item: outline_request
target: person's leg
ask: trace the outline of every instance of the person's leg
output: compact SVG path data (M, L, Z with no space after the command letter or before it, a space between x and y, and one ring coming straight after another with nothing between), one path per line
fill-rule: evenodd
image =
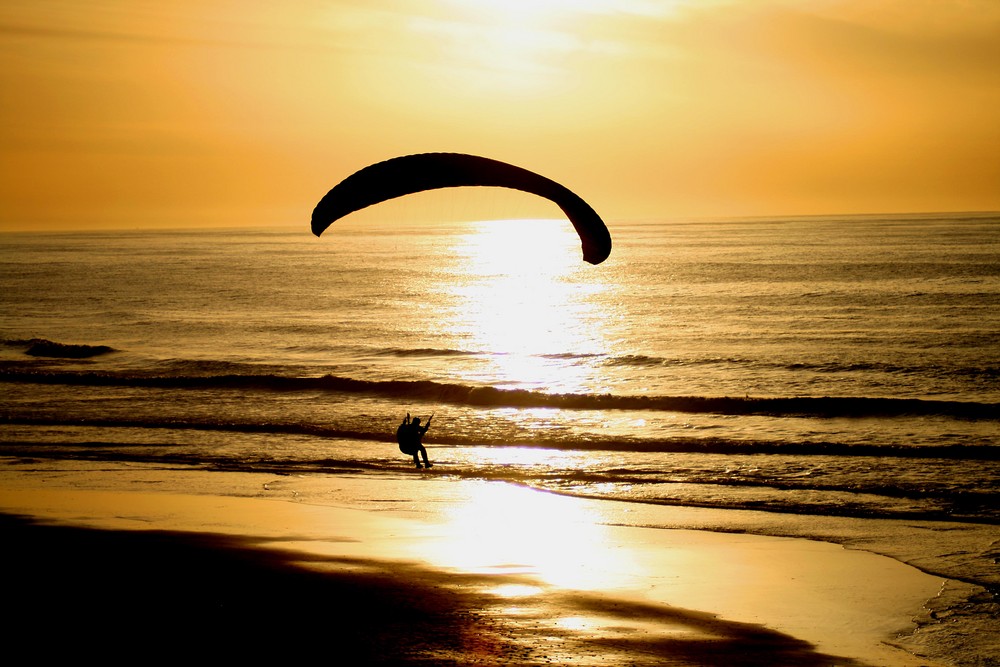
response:
M427 468L432 467L432 464L429 462L426 450L423 446L419 446L419 450L422 455L424 463Z

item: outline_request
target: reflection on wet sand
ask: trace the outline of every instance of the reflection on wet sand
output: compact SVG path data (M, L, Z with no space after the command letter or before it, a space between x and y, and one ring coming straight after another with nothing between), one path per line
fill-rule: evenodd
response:
M686 665L861 664L855 660L877 656L876 665L925 665L880 644L887 632L861 628L856 624L905 620L912 601L901 597L878 607L879 583L918 599L925 593L889 580L890 571L911 569L882 557L886 569L856 553L805 541L614 526L595 508L609 505L487 482L436 484L430 478L366 479L346 476L286 478L291 501L215 495L227 489L242 494L274 476L239 473L192 473L101 466L93 475L67 470L58 475L12 477L0 495L0 526L6 539L2 565L23 584L11 590L6 601L16 615L9 625L11 634L40 647L56 632L65 642L50 648L50 654L86 656L96 638L115 631L117 644L100 643L101 657L128 655L170 637L158 653L284 659L327 651L356 664ZM831 582L826 575L855 563L851 580ZM320 493L336 495L336 507L315 502ZM214 491L193 492L210 479Z
M469 485L470 496L443 509L442 514L443 523L435 539L420 547L429 563L468 572L521 574L530 576L550 586L583 590L601 589L622 585L621 573L632 570L628 553L607 548L607 528L598 522L598 517L585 505L573 499L502 484Z
M56 657L83 656L122 657L155 647L158 655L282 659L326 652L357 664L553 664L661 664L665 658L676 664L740 664L739 656L756 653L778 661L818 659L805 642L756 626L721 621L708 614L631 603L604 596L565 592L527 598L515 609L505 599L478 592L496 584L495 575L448 572L415 564L319 555L260 546L259 538L169 531L116 531L38 524L4 515L1 520L5 536L12 538L3 560L26 583L8 596L8 604L18 611L7 627L14 635ZM100 640L111 631L117 639L110 643ZM62 642L48 642L54 632Z

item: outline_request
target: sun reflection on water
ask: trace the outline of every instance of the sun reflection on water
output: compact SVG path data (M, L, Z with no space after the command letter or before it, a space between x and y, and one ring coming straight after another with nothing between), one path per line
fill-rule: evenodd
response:
M476 223L473 231L457 240L458 277L450 289L460 304L457 315L449 324L449 332L468 349L488 355L489 366L480 377L468 377L496 385L560 392L593 390L588 359L608 353L609 343L604 337L602 325L607 316L592 297L610 288L596 268L582 262L578 237L569 222L557 220L503 220Z

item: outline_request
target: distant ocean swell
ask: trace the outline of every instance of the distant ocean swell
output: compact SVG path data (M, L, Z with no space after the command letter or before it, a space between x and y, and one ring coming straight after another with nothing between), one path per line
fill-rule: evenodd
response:
M1000 367L991 366L967 367L924 365L908 366L890 363L872 362L837 363L833 362L800 362L784 363L733 357L708 357L692 359L670 359L661 357L642 355L622 355L605 359L603 363L608 366L624 366L647 367L674 366L678 367L723 365L729 367L743 367L792 371L808 371L822 373L879 372L894 375L923 374L935 376L949 376L995 378L1000 377Z
M293 392L298 391L324 391L413 400L431 401L473 407L559 408L563 409L659 411L737 415L838 417L901 416L942 416L967 420L1000 421L1000 403L875 397L780 397L634 396L603 394L552 394L536 391L424 381L385 380L375 381L328 375L317 377L294 377L277 374L155 375L118 372L86 372L27 370L0 370L0 382L58 385L142 387L184 389L233 389Z
M532 446L566 450L610 451L650 453L744 454L775 454L801 456L894 457L912 459L927 459L1000 461L1000 447L974 444L955 444L930 447L918 445L871 445L834 442L799 442L734 439L719 437L697 438L684 437L654 438L592 438L585 440L575 437L566 438L535 436L530 438L505 436L499 440L492 440L485 434L464 437L437 433L428 439L429 444L460 446ZM64 418L49 416L0 415L0 425L184 430L283 435L304 435L333 439L347 439L395 443L394 429L375 425L369 430L348 429L297 422L265 421L219 421L190 419Z
M668 367L700 367L723 366L729 368L744 368L825 373L859 373L876 372L891 375L921 375L933 377L946 377L992 379L1000 378L1000 367L989 365L965 367L957 367L953 365L904 365L874 361L845 363L827 362L780 362L729 356L710 356L695 358L672 358L640 354L607 355L602 353L567 353L538 354L541 359L574 361L578 360L597 361L600 365L608 367L641 368ZM505 356L459 349L425 348L387 348L362 351L374 357L419 358L476 357L481 356Z
M994 365L964 366L927 364L907 365L874 361L842 363L832 362L784 362L729 356L710 356L690 358L673 358L641 354L608 355L601 353L578 353L566 352L537 355L543 359L572 361L577 360L597 361L601 366L646 368L659 367L702 367L721 366L732 368L774 369L793 372L800 371L835 374L876 372L891 375L919 375L933 377L975 378L989 380L1000 378L1000 367ZM29 356L74 359L84 359L120 351L107 345L75 344L56 342L42 338L27 339L1 339L0 346L17 349ZM353 352L374 357L407 358L432 358L502 356L490 353L448 348L358 348ZM208 364L213 362L176 361L178 368ZM239 368L240 364L220 361L213 364L220 368L228 366ZM976 343L989 345L1000 341L976 339ZM326 346L316 346L313 351L329 351Z

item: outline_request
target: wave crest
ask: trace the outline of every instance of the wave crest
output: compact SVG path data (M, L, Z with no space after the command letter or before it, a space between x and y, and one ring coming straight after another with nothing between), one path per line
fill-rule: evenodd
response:
M554 394L524 389L507 389L423 380L365 380L333 375L314 377L294 377L277 374L160 375L132 374L120 372L88 372L29 370L0 370L0 382L93 386L119 386L185 389L230 389L280 391L320 391L368 395L413 401L426 400L473 407L554 408L580 410L624 410L741 415L833 417L856 417L941 416L971 420L1000 421L1000 403L880 397L784 397L638 396L607 394Z
M115 348L105 345L71 344L57 342L42 338L34 338L30 339L8 339L0 341L5 347L22 348L25 354L34 357L43 357L73 359L84 359L116 352Z

